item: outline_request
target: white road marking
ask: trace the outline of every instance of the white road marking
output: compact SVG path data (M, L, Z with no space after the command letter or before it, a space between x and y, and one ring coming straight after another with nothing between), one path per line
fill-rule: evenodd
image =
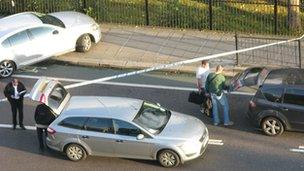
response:
M171 86L155 85L142 84L128 83L110 82L106 81L108 82L100 82L95 84L99 84L108 85L125 86L130 87L147 88L160 89L171 90L190 91L197 91L197 89L196 88L180 87ZM48 77L46 78L54 79L59 81L72 82L82 82L87 81L89 80L78 79L66 78L52 77ZM25 75L21 75L17 74L19 75L13 75L13 77L19 78L38 79L46 76L35 76ZM243 92L231 92L231 94L242 95L246 95L251 96L255 95L253 93Z
M291 152L304 153L304 146L299 146L298 149L294 148L290 149Z
M213 145L217 145L222 146L225 144L221 141L223 140L211 139L209 139L209 140L208 144ZM12 129L12 126L14 125L10 124L0 124L0 128L8 128ZM24 127L28 130L34 130L32 131L36 130L36 127L34 126L26 126ZM19 129L21 128L17 126L16 128Z
M0 128L12 128L13 126L14 125L8 124L0 124ZM36 130L36 127L34 126L25 126L26 129L31 130ZM19 129L17 128L21 128L17 126L16 128Z
M290 149L291 152L304 153L304 149Z

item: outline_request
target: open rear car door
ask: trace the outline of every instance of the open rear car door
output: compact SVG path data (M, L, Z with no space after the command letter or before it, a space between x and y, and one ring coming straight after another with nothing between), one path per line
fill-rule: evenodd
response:
M40 78L36 83L31 91L29 96L32 100L37 101L43 103L47 106L57 115L61 113L65 106L68 102L70 98L70 95L62 85L61 83L55 80L50 79L46 78Z
M246 70L235 75L230 81L230 89L231 91L235 91L242 87L247 86L258 86L262 85L263 82L267 76L269 72L269 71L267 68L263 67L253 67L246 69Z

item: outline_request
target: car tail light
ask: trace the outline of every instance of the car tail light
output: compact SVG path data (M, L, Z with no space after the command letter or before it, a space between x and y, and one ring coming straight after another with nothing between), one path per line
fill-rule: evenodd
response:
M51 135L56 133L56 131L52 128L48 127L47 130L48 133L51 134Z
M254 101L250 100L249 102L249 106L251 110L252 109L256 107L256 103Z
M39 101L42 103L45 103L46 101L46 97L43 93L40 97Z

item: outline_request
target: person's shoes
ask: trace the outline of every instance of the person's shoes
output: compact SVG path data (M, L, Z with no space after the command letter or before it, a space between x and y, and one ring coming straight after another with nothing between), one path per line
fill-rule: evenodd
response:
M20 128L24 130L26 130L26 128L22 125L20 125Z
M227 123L224 123L225 126L232 126L234 123L231 121Z
M218 126L220 124L218 123L213 123L214 126Z
M14 131L16 129L16 125L13 125L12 128Z

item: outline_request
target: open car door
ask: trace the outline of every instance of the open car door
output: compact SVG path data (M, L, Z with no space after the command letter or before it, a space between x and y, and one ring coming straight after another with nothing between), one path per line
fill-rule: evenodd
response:
M70 98L70 95L62 85L61 83L55 80L50 79L46 78L40 78L36 83L31 91L29 96L32 100L37 101L43 103L51 109L54 113L58 115L61 113L65 106L68 102Z
M242 87L247 86L260 86L268 75L269 71L267 68L263 67L251 67L253 68L249 68L244 71L237 74L230 80L230 89L231 91L235 91Z

